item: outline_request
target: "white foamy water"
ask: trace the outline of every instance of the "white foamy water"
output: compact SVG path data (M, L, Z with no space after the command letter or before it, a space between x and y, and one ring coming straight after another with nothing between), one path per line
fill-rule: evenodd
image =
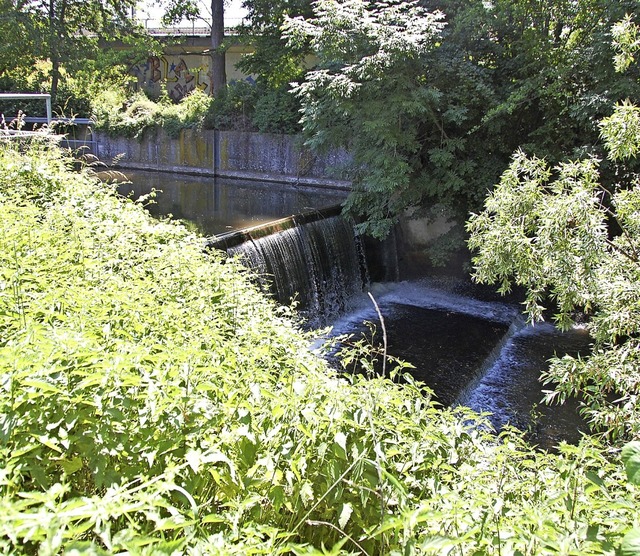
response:
M474 298L459 292L464 290L459 284L434 280L371 285L371 292L379 307L389 331L390 353L411 362L416 368L412 374L432 387L443 402L468 406L477 411L491 413L490 419L497 431L507 423L529 432L533 441L550 448L561 440L575 441L586 427L577 415L577 404L569 403L562 407L542 405L543 387L538 380L541 372L548 367L548 360L556 354L587 352L589 341L586 331L578 329L562 334L550 323L526 325L517 303ZM379 330L378 317L374 306L366 293L357 297L351 310L333 323L332 336L363 332L362 321L374 322Z

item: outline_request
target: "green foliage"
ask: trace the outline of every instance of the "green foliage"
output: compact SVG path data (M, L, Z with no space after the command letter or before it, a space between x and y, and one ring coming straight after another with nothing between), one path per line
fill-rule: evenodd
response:
M366 2L321 1L315 4L315 18L307 20L299 18L287 20L287 34L292 45L308 40L320 59L320 67L308 73L305 81L293 88L303 104L302 123L309 147L318 149L334 146L345 146L354 158L349 170L353 181L353 189L345 208L367 218L361 229L379 239L386 236L399 212L411 202L419 199L420 193L416 183L420 178L422 167L417 153L420 148L420 131L417 121L429 114L438 94L420 78L422 56L432 48L441 27L438 15L426 12L414 3L370 5Z
M471 2L455 0L430 0L419 3L424 9L443 13L437 38L421 31L413 35L396 20L379 18L380 29L371 31L369 22L383 12L396 10L400 3L319 2L314 16L288 22L290 46L311 45L321 62L296 89L303 104L303 124L310 146L340 146L355 154L351 170L355 188L345 208L365 219L363 230L382 237L405 208L443 203L461 215L480 207L486 193L508 166L510 156L517 148L536 153L553 165L565 160L569 153L599 153L601 147L596 122L609 114L611 104L638 96L639 85L633 78L615 73L611 64L611 25L636 8L634 0L587 0L546 3L535 0L501 0L493 2ZM404 36L419 37L429 46L418 51L401 41ZM602 164L603 183L615 181L615 164ZM383 28L399 40L395 44L385 43ZM618 44L619 50L636 40L632 38ZM378 74L371 70L372 63L380 63ZM407 56L400 57L397 47L405 48ZM418 13L411 21L420 21Z
M286 17L312 17L312 2L308 0L282 0L274 2L273 0L244 0L243 5L248 11L249 24L241 29L241 35L243 42L252 47L253 51L243 57L237 66L246 73L255 75L271 89L279 89L302 77L305 66L305 58L311 54L309 44L304 41L295 45L288 44L283 35L283 24Z
M621 72L628 70L631 65L635 60L635 52L640 49L640 30L628 13L624 19L616 24L612 29L613 45L617 52L614 61L616 70Z
M289 86L275 88L268 85L263 80L255 84L245 81L234 81L219 95L212 101L204 123L204 127L224 130L255 131L266 133L294 133L299 132L299 104L296 99L289 91Z
M158 104L150 100L142 93L138 93L127 99L122 90L106 89L95 97L92 104L92 114L95 120L96 129L107 131L112 134L133 137L141 135L144 130L157 124L159 120L160 108Z
M92 100L92 112L97 128L116 136L139 137L146 129L163 128L171 138L177 138L182 130L187 128L256 131L268 133L294 133L298 130L297 103L294 97L284 88L277 90L269 89L243 81L232 82L218 97L211 97L199 90L194 90L177 104L164 97L155 102L142 93L127 95L123 88L108 88L96 94Z
M147 57L149 53L157 51L159 44L141 29L135 27L130 19L131 7L136 3L129 0L110 0L102 2L69 0L59 1L21 0L4 2L0 6L4 36L0 54L5 53L0 64L0 88L10 92L46 92L52 94L54 113L61 116L89 116L90 100L106 86L123 86L127 80L127 72L132 63ZM105 48L106 41L119 41L128 48ZM28 106L26 112L30 115L41 115L41 107L34 105L37 112ZM15 110L7 106L3 111L14 116Z
M640 484L640 442L636 441L629 443L623 447L621 454L621 458L624 464L627 478L630 483L634 485ZM620 549L620 554L627 556L638 556L640 553L640 528L636 527L627 533L622 541Z
M167 132L169 136L175 138L179 136L181 130L187 128L202 128L206 116L212 104L213 99L201 90L196 89L190 93L178 104L173 104L166 107L162 110L161 117L161 125Z
M17 149L0 145L0 436L0 551L13 554L111 553L274 554L516 554L613 554L631 525L637 526L637 491L625 484L622 469L596 442L585 439L580 446L561 446L557 455L534 452L513 431L494 438L467 409L439 410L419 384L353 375L339 376L312 353L287 311L262 298L237 262L202 252L202 240L175 223L151 220L140 205L117 197L112 188L83 172L71 173L72 162L48 146ZM353 352L348 360L369 366L367 350Z
M21 19L29 35L38 36L35 42L18 43L23 47L31 48L30 56L34 59L46 59L51 62L50 81L50 91L55 105L61 77L61 68L66 67L67 71L72 73L97 51L99 39L115 39L125 33L132 35L136 32L130 18L130 9L135 6L134 0L108 0L104 1L68 0L21 0L12 4L12 9L21 14Z
M566 357L553 363L543 381L556 385L548 399L562 401L571 395L579 395L583 401L583 411L594 428L612 437L636 436L640 431L640 416L637 412L637 345L636 333L640 319L636 310L639 229L637 185L613 193L609 205L604 203L609 194L599 184L598 163L592 159L560 165L552 171L544 161L526 156L519 152L486 202L484 211L471 217L467 225L471 235L468 245L479 253L474 259L475 277L479 282L500 284L500 292L508 292L513 283L527 290L526 311L532 321L544 318L545 299L551 300L555 323L565 328L573 324L575 311L583 310L592 315L588 325L595 342L592 356L585 359ZM615 217L623 233L611 241L608 223Z
M276 89L268 88L259 95L255 103L255 107L252 121L257 131L264 133L276 133L295 134L300 132L300 105L296 97L292 94L288 85Z
M234 130L252 130L252 120L258 95L258 89L252 84L246 81L236 81L231 83L224 89L220 95L216 96L207 117L205 124L207 128Z
M0 79L17 67L23 68L30 67L37 59L39 37L28 14L21 9L21 4L11 0L0 0L0 20L3 31L3 39L0 45Z
M174 104L166 98L161 99L157 102L152 101L143 93L137 93L128 98L121 89L106 89L93 99L92 106L97 129L104 130L111 134L129 137L139 137L145 130L157 127L161 127L166 130L169 136L175 138L179 136L181 130L189 128L202 128L212 105L213 99L198 89L194 90L177 104Z
M587 358L566 357L554 360L549 371L543 374L543 380L553 387L546 400L563 402L570 395L582 399L582 410L594 429L611 438L637 438L640 433L638 366L640 316L638 308L640 257L640 182L634 173L620 171L622 178L611 191L602 186L598 160L591 158L561 164L551 170L547 162L518 152L496 188L487 198L483 212L472 215L467 225L471 235L469 246L477 252L474 262L476 279L481 282L499 284L501 293L508 292L513 283L526 289L526 311L532 321L542 320L547 299L557 324L565 329L573 324L576 311L584 311L589 317L588 328L594 340L592 354ZM640 131L637 108L626 101L616 106L613 115L601 121L602 135L610 156L615 162L637 154L640 144Z

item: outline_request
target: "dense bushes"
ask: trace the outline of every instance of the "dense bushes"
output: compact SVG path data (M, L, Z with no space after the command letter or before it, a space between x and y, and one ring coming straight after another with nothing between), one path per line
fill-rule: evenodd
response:
M163 98L156 102L150 99L143 93L137 93L127 98L123 90L109 89L96 97L92 103L92 107L97 129L101 129L111 134L129 137L138 137L147 129L158 126L163 127L171 137L177 137L181 129L202 126L213 99L197 89L190 94L178 105L174 104L167 98Z
M177 104L166 97L160 98L156 103L141 92L127 97L122 89L106 90L95 97L92 102L92 109L97 129L102 129L114 135L137 137L146 129L153 127L163 127L171 137L177 137L181 129L194 127L208 129L255 131L270 133L295 133L299 131L298 118L298 103L285 87L277 89L270 89L244 81L231 83L217 98L210 97L199 90L194 90Z
M113 190L85 173L70 173L68 161L47 147L19 151L0 146L0 437L0 546L3 553L68 553L320 554L333 545L333 553L392 554L476 554L537 553L612 554L622 535L637 521L637 492L624 484L620 466L593 443L561 447L558 455L535 453L510 432L497 439L476 425L477 418L462 410L439 410L419 384L398 385L386 379L340 378L308 350L306 340L286 313L259 295L233 260L221 265L220 255L203 253L201 240L178 225L152 220L138 204L117 198ZM356 360L367 361L366 353L355 353Z

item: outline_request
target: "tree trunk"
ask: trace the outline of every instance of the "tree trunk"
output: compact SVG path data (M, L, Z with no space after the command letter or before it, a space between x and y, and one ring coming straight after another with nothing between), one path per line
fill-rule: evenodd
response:
M49 53L52 66L51 73L51 103L55 106L59 82L61 74L60 69L62 61L62 53L64 49L65 36L66 30L64 29L68 0L62 0L56 4L56 0L49 0Z
M211 0L212 21L211 32L211 79L212 95L217 96L226 86L225 53L222 46L224 38L224 0Z

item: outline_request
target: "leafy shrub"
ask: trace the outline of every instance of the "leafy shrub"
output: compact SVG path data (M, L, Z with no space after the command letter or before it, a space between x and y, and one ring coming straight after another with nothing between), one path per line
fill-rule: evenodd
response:
M210 129L236 130L249 131L253 131L253 126L252 121L258 94L258 90L256 86L246 81L234 81L228 85L226 89L217 97L216 97L211 105L209 113L205 121L205 126Z
M97 129L103 129L113 135L121 135L127 137L138 137L147 129L154 127L161 121L161 109L160 105L150 100L142 93L137 93L127 99L123 91L117 90L105 90L102 94L98 95L93 103L93 112Z
M290 91L289 87L285 86L277 89L268 89L257 99L253 119L254 124L258 131L265 133L275 133L296 134L301 132L300 117L300 102Z
M118 198L111 187L84 173L69 172L72 162L46 146L20 152L6 145L0 146L0 534L0 552L14 554L105 553L160 554L324 554L327 546L336 554L462 554L611 553L628 530L637 524L637 492L626 485L621 468L597 443L585 439L581 446L561 446L557 455L533 452L515 432L493 437L467 409L440 410L418 383L397 384L386 378L339 377L312 353L288 312L259 295L237 262L202 252L202 240L177 224L152 220L139 204ZM370 365L368 351L355 349L346 360Z
M97 129L102 129L113 135L117 135L129 137L139 137L145 130L157 127L161 127L165 129L170 137L178 137L181 130L189 128L202 126L213 100L200 90L194 90L177 104L173 104L167 97L162 97L156 102L150 99L143 93L139 92L128 98L122 89L111 89L97 95L93 103L93 111Z
M165 96L153 101L144 93L127 94L125 88L110 88L96 93L92 100L92 111L97 127L115 136L138 137L148 128L161 127L173 138L178 137L182 129L194 128L268 132L266 133L298 133L298 101L286 88L270 89L244 81L234 81L215 99L196 89L178 103L174 103Z
M163 106L161 113L161 125L167 132L170 137L175 138L179 136L181 130L194 127L198 128L202 128L205 118L214 99L197 88L190 93L178 104L171 104Z

